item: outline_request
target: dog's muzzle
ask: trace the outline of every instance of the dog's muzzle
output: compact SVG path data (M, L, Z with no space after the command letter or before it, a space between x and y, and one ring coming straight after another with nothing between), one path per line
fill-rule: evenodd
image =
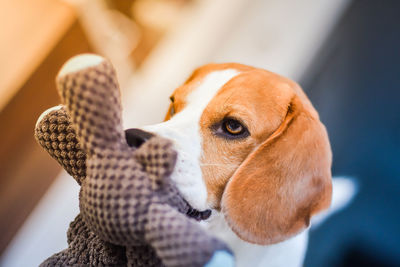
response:
M153 134L136 128L133 128L125 130L125 137L128 144L131 147L139 148L139 147L152 137L155 135ZM189 207L188 211L186 213L187 216L196 220L199 221L208 219L211 215L212 211L209 209L202 211L200 211L191 207L189 203L187 203Z

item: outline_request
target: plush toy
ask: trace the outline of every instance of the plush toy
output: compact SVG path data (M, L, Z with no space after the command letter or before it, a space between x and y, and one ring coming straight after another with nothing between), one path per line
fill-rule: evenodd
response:
M233 266L233 255L225 244L208 234L193 219L200 216L209 216L210 212L200 213L191 208L176 188L169 177L175 165L176 153L169 141L160 137L152 137L142 144L130 145L122 126L120 94L114 69L108 61L96 55L83 55L71 59L64 65L57 78L57 86L63 105L49 110L39 118L35 131L36 141L72 175L81 186L80 193L80 213L70 225L68 232L68 248L54 255L45 261L41 266Z

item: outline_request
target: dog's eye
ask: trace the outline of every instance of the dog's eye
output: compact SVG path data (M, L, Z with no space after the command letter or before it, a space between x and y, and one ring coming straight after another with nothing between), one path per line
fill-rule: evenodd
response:
M222 122L214 125L213 128L215 132L215 134L228 139L237 139L244 138L250 135L250 134L246 127L239 121L235 119L231 118L225 118Z
M227 119L223 124L223 129L229 134L234 135L238 135L244 132L244 127L238 121L231 119Z

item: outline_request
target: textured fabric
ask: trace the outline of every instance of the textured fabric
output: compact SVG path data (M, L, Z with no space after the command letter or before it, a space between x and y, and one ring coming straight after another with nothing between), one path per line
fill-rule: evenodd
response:
M127 262L125 255L125 248L123 247L113 245L102 240L90 230L88 228L79 214L71 224L67 233L69 248L55 254L40 265L41 267L54 266L126 266Z
M185 215L192 209L183 198L172 182L169 177L175 165L176 154L170 142L160 137L153 137L137 149L129 146L126 142L121 119L121 101L114 69L107 60L98 65L59 77L57 81L58 90L65 108L50 112L38 123L35 131L38 142L81 184L80 199L80 209L81 213L70 227L69 234L69 248L53 256L43 264L50 267L55 262L68 262L75 264L99 265L126 264L130 266L204 266L216 250L230 251L222 242L210 236L192 219ZM68 155L68 147L74 147L74 154ZM85 158L85 164L71 164ZM69 145L60 145L67 140ZM121 256L123 247L125 257ZM109 264L105 263L108 258Z
M59 106L59 109L51 111L38 122L35 129L35 137L37 141L52 157L56 159L59 163L70 175L74 177L78 184L81 184L83 178L86 177L86 169L85 164L86 158L86 154L81 150L73 128L70 123L69 117L66 112L64 107Z
M150 208L149 216L149 222L146 226L146 239L156 250L166 266L203 266L211 257L216 250L221 250L226 249L225 245L206 235L202 229L195 224L194 220L189 220L182 214L165 204L153 203Z

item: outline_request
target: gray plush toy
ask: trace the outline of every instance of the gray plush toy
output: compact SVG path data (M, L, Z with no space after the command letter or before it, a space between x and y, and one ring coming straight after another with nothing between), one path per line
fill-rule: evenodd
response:
M122 127L120 94L114 69L108 61L96 55L84 55L73 58L64 65L57 78L57 86L63 105L45 112L39 119L35 131L36 139L76 180L81 185L80 196L80 213L71 224L68 233L68 248L54 255L45 261L41 266L233 266L233 256L225 244L204 232L195 221L196 217L209 217L210 211L200 212L193 210L178 191L169 177L175 165L176 154L170 142L160 137L152 137L143 143L131 143L129 139L129 130L125 132Z

